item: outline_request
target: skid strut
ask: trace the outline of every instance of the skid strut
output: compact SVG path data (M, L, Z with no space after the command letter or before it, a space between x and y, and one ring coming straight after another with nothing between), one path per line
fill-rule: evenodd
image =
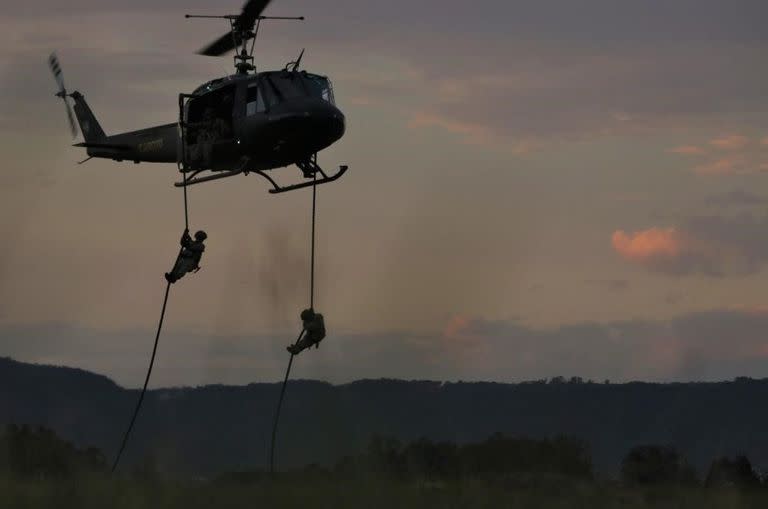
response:
M206 170L198 170L193 172L182 182L177 182L173 184L177 187L183 187L195 184L226 178L241 174L255 173L265 178L273 187L268 191L273 194L282 193L332 182L340 178L348 169L348 165L341 165L335 174L328 175L316 162L316 155L309 160L297 163L305 178L313 180L286 186L281 186L270 176L263 170L249 170L245 169L250 161L244 162L240 168L226 171L216 172L212 174L198 177L197 175ZM317 173L318 178L314 179Z

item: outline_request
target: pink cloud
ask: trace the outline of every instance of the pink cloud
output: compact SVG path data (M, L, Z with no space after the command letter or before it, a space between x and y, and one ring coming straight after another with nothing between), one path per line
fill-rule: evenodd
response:
M619 229L613 233L611 241L613 249L626 261L653 271L673 275L698 274L719 277L752 274L768 263L768 244L762 235L768 218L744 214L732 217L715 214L689 218L681 228L664 228L654 227L629 233Z
M450 317L449 321L445 326L442 334L443 338L450 339L454 339L460 337L469 330L472 323L472 319L466 315L458 314Z
M738 150L742 149L748 145L750 141L750 138L740 135L727 135L722 137L713 139L709 141L709 144L714 147L721 150Z
M642 264L651 264L678 259L685 248L686 239L674 228L660 228L654 227L649 229L628 234L622 230L615 231L612 236L612 246L622 257L630 261Z
M462 121L431 113L419 112L412 116L407 125L409 129L438 128L461 137L463 142L467 144L492 147L507 150L515 155L525 155L540 149L545 143L537 139L527 138L512 141L501 136L492 128L482 124Z
M683 145L671 149L667 152L684 155L701 155L705 153L703 149L697 146L691 145Z
M481 124L461 121L434 114L421 112L415 114L408 123L409 129L429 128L436 127L453 134L460 135L466 143L476 145L489 145L498 140L497 137L489 127Z
M741 313L749 315L762 316L768 317L768 304L738 304L727 308L732 311Z
M614 232L611 239L613 249L626 261L653 271L673 275L682 275L696 273L711 275L721 275L730 270L733 264L731 260L733 249L726 244L700 238L689 233L673 227L667 228L651 227L651 228L630 233L620 230Z
M695 145L691 144L678 146L668 149L667 152L687 156L700 156L713 155L711 157L692 168L693 172L700 175L714 176L743 175L764 172L768 171L768 164L759 161L760 155L759 146L768 146L768 137L753 140L749 137L738 134L730 134L709 140L706 144ZM714 155L714 151L731 152L727 154Z
M451 358L462 365L469 366L479 360L478 356L483 356L487 346L487 338L482 330L478 330L478 326L483 324L483 320L463 314L453 314L444 326L440 336L442 340L439 347L440 353L445 358Z
M747 173L748 169L746 167L745 160L741 157L730 157L708 162L694 167L693 171L700 175L731 175Z
M768 172L768 162L756 162L753 157L747 157L740 155L736 155L732 157L728 157L710 161L699 165L693 168L694 173L706 176L718 176L741 175Z

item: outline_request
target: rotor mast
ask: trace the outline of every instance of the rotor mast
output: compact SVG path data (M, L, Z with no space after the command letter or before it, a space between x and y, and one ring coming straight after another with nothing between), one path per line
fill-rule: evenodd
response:
M262 20L304 20L303 16L294 17L282 16L264 16L260 14L270 1L268 0L249 0L244 6L241 15L196 15L186 14L184 18L224 19L230 22L230 33L224 34L204 48L198 51L199 54L210 56L219 56L235 49L234 64L238 74L246 74L250 71L255 71L253 52L258 31ZM249 46L248 41L252 41Z

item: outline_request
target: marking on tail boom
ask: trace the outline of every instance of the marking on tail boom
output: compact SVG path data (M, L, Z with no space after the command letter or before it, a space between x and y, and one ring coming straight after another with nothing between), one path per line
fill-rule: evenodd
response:
M158 151L163 148L164 143L163 139L162 138L142 143L138 145L138 151L143 153L150 152Z

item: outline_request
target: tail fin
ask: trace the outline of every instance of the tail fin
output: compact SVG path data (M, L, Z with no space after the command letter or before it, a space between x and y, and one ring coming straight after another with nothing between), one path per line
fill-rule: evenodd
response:
M70 94L74 101L74 111L78 121L81 131L86 142L95 142L106 139L105 133L81 93L75 91Z

